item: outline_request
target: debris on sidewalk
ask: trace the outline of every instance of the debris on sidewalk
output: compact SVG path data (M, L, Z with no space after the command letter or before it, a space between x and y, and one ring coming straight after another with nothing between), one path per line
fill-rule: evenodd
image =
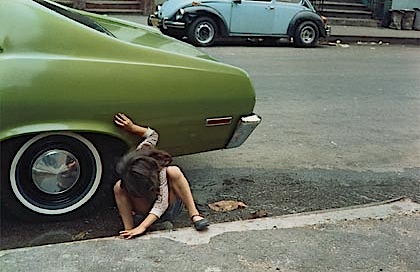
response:
M264 210L257 210L257 211L250 213L249 217L247 218L250 219L256 219L261 218L268 217L268 212Z
M378 45L382 45L380 46L384 45L387 46L391 44L388 42L384 42L381 40L377 41L379 42L367 42L359 41L355 44L360 45L371 45L369 46Z
M328 42L327 44L331 46L337 46L345 48L347 48L351 46L349 44L345 44L341 43L341 40L337 40L334 42Z
M89 233L88 231L81 231L75 235L72 236L72 240L75 241L83 240L86 239Z
M226 212L238 209L242 209L247 207L247 205L242 202L238 201L230 200L224 200L220 201L209 204L208 205L212 210L220 212Z

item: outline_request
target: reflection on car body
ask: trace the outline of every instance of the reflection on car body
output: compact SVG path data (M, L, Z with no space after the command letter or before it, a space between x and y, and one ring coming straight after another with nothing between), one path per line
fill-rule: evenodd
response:
M45 0L0 0L0 93L1 113L0 130L1 152L1 204L17 216L28 218L40 216L58 218L70 216L96 209L111 192L112 185L115 181L114 164L119 156L128 149L136 145L140 141L116 128L111 120L114 114L122 110L137 120L142 120L159 131L161 135L159 147L175 155L182 155L232 147L242 144L261 120L253 112L255 101L255 92L249 77L243 70L218 62L195 47L164 35L150 27L95 14L75 10ZM223 120L216 125L208 127L207 120ZM253 121L243 117L254 116Z

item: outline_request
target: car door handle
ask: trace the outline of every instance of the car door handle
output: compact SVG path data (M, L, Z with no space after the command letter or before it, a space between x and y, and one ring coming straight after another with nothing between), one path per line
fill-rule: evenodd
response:
M267 10L271 10L275 9L274 6L267 6L266 8Z

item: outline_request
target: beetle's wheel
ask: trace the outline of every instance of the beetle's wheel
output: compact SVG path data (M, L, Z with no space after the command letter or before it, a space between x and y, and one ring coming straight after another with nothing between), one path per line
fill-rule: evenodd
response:
M215 22L212 18L206 17L202 17L193 22L190 27L188 32L188 40L193 44L197 46L211 46L214 42L217 35L217 26Z
M303 21L297 28L294 36L294 40L295 46L300 47L313 47L317 45L319 37L319 33L318 28L313 22L307 21Z

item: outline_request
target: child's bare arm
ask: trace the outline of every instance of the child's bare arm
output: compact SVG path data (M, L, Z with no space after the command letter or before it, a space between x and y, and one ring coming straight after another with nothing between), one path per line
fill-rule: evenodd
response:
M140 225L135 228L128 230L120 231L120 236L125 238L126 239L130 239L142 234L159 218L157 216L151 213L149 213L146 217L141 223Z

